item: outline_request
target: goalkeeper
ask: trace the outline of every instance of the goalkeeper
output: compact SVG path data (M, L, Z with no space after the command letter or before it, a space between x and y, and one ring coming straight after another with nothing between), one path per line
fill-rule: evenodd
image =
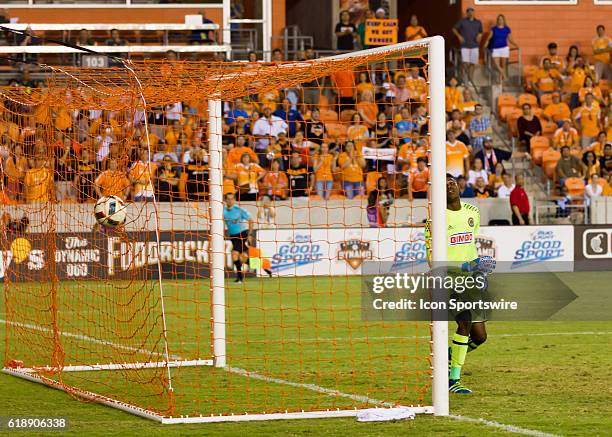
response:
M475 240L480 228L480 214L478 208L470 204L461 202L458 184L452 175L447 174L446 180L447 202L447 233L446 237L447 245L447 255L445 260L447 264L460 266L461 271L453 274L487 274L493 262L486 262L478 257ZM458 325L449 350L450 365L449 376L449 391L453 393L470 394L471 390L461 384L461 371L464 364L467 352L473 351L486 341L487 335L485 326L486 314L481 310L465 310L459 313L451 313ZM466 301L474 298L474 293L473 292L453 293L452 297ZM425 237L429 256L431 245L430 222L425 224ZM481 290L475 290L480 296Z

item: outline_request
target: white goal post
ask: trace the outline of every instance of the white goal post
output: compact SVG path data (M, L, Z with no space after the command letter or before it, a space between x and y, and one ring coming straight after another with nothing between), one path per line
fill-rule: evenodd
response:
M109 339L88 336L68 331L60 331L58 327L49 328L17 322L5 321L7 325L58 337L68 337L83 343L92 343L133 353L133 363L79 362L60 368L51 366L7 367L2 372L69 392L74 395L164 423L203 423L207 422L345 417L355 416L363 410L355 407L368 404L377 408L402 407L388 402L373 400L366 394L352 392L344 393L335 388L328 388L305 381L299 382L239 368L232 361L232 352L227 337L231 327L226 319L227 297L225 284L226 264L226 250L224 214L222 140L223 96L218 93L208 95L209 197L206 207L209 219L210 245L211 311L210 315L212 335L208 332L207 342L211 344L212 356L180 356L169 354L171 340L164 334L161 340L165 354L113 342ZM291 389L310 390L326 396L348 399L355 402L348 407L315 411L308 410L254 414L222 414L165 416L160 413L79 388L68 387L45 376L45 372L98 372L120 370L166 369L170 381L170 368L185 372L194 367L208 367L211 372L226 372L255 380L259 383L283 384ZM286 63L276 67L284 69L311 67L319 62L329 65L335 60L344 60L362 55L389 54L418 47L427 58L430 169L430 194L428 202L431 219L433 266L443 266L446 259L446 168L445 73L445 43L441 36L434 37L304 62ZM445 416L449 415L448 372L448 321L431 321L432 405L406 405L415 412ZM162 239L157 231L154 244L160 247ZM162 276L160 267L159 274L160 287L163 292ZM224 81L231 81L235 79L231 74ZM218 75L210 80L221 81ZM145 354L145 359L134 358ZM162 314L165 318L165 311L162 305ZM430 370L427 362L427 378Z
M432 257L433 265L443 267L446 260L446 147L445 91L445 42L443 37L436 36L416 41L419 45L428 44L429 106L428 110L431 157L430 173L431 177L430 206L432 221ZM223 194L221 188L223 177L221 163L222 144L221 139L222 104L220 100L211 100L209 104L209 138L211 166L211 222L212 244L213 324L214 363L218 367L226 366L225 325L225 311L223 241ZM449 412L448 371L448 322L444 320L432 321L433 387L433 415L447 416ZM384 52L416 44L408 42L391 46L369 49L366 53ZM354 52L323 59L340 59L354 56Z

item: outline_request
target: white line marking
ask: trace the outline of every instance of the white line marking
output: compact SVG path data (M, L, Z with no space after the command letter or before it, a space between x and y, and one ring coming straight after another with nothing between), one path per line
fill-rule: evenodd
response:
M450 418L456 420L466 422L481 424L490 427L501 429L507 432L518 434L527 435L537 437L560 437L559 435L546 433L540 431L523 428L516 426L512 425L508 425L501 423L480 418L474 418L458 415L449 415Z
M346 337L318 338L292 338L281 340L284 342L311 342L315 343L320 342L327 342L348 340L355 341L378 340L399 340L428 339L432 338L429 335L425 336L383 336L361 337ZM545 332L517 334L488 334L492 338L521 337L550 336L595 335L612 335L612 331L580 331L576 332ZM261 340L260 343L275 343L265 340ZM250 340L249 343L258 343L258 340ZM241 342L231 342L237 344ZM191 343L182 343L186 345Z
M165 357L165 354L157 352L120 344L105 340L98 339L90 336L63 331L59 331L59 335L69 338L80 340L124 350L149 355ZM0 323L7 325L10 325L22 328L48 333L52 333L54 330L39 325L17 322L8 321L4 319L0 319ZM173 356L171 358L175 360L179 360L182 358Z
M254 379L258 380L286 385L298 388L304 388L331 396L347 398L358 402L387 407L393 407L397 405L393 403L380 401L366 396L344 393L337 390L328 389L315 384L305 383L298 383L283 379L265 376L260 374L243 369L227 366L224 369L230 372Z
M240 375L258 380L291 386L299 388L304 388L327 395L347 398L359 402L391 408L394 404L377 400L366 396L344 393L337 390L328 389L315 384L299 383L277 378L269 377L243 369L226 366L225 370ZM507 432L538 437L560 437L556 435L505 424L480 418L474 418L456 415L450 415L450 419L481 424L485 426L501 429ZM59 335L128 350L150 354L162 355L162 354L115 343L83 335L62 331ZM540 333L524 334L506 334L496 335L500 337L540 336L563 335L610 335L611 331L581 331L577 332ZM49 329L38 325L27 324L0 319L0 323L13 325L44 332L53 332ZM429 338L429 336L417 337L363 337L368 339L401 338ZM173 359L181 360L181 357L173 356ZM348 339L348 336L337 339ZM336 339L325 339L330 342ZM300 341L308 341L303 339Z

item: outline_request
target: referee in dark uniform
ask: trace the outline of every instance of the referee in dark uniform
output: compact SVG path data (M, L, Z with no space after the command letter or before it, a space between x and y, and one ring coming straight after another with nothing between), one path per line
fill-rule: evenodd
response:
M232 259L237 272L237 277L235 283L243 284L244 276L242 269L243 264L247 262L248 258L248 244L253 228L253 220L248 211L236 205L235 197L233 193L227 193L225 196L225 204L223 214L227 234L232 244Z

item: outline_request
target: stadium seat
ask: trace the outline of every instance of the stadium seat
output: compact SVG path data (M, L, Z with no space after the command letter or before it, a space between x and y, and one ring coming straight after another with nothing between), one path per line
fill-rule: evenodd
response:
M509 118L513 117L516 121L522 114L522 110L516 107L504 107L502 108L501 109L500 118L504 121L508 122Z
M542 135L547 137L551 140L554 135L555 131L557 130L557 126L555 122L542 120L541 122L542 126Z
M561 156L560 152L554 149L549 148L549 149L543 152L542 157L542 168L544 173L548 179L555 180L555 176L556 166Z
M378 172L369 172L368 174L367 172L366 183L366 192L368 193L375 189L376 189L378 180L382 175L382 173Z
M333 122L338 120L338 113L335 111L328 109L321 109L320 112L320 120L325 123L326 122Z
M510 94L501 94L498 96L497 103L497 113L500 114L502 113L502 109L506 107L516 107L517 103L517 100L515 96Z
M612 88L612 81L610 80L603 80L603 79L599 81L599 86L602 92L604 93L607 91Z
M538 107L538 103L537 98L535 95L528 93L524 93L519 96L518 101L518 107L522 107L525 104L530 104L533 108Z
M547 137L541 136L536 136L531 138L530 143L530 148L532 160L538 165L542 165L542 157L544 152L548 149L550 145L550 141Z
M497 113L499 120L504 121L506 121L510 113L514 113L517 109L516 107L502 106L504 107L499 108Z
M543 109L539 107L532 107L532 113L536 116L541 120L542 120L542 117Z
M350 123L352 120L353 115L358 111L351 109L344 109L340 114L340 121L346 123Z
M552 94L543 94L540 98L540 104L541 108L545 109L546 107L552 103Z
M342 139L347 139L347 132L348 128L345 123L333 122L324 122L328 137L329 137L335 140Z
M573 197L580 197L584 195L585 188L585 184L582 178L571 177L565 180L565 185L567 189L568 194Z
M525 65L523 68L523 72L524 82L527 83L531 82L531 79L538 69L538 67L534 65Z
M507 122L509 130L510 135L515 137L518 136L518 129L517 122L521 115L521 111L519 109L518 112L514 112L508 115Z

